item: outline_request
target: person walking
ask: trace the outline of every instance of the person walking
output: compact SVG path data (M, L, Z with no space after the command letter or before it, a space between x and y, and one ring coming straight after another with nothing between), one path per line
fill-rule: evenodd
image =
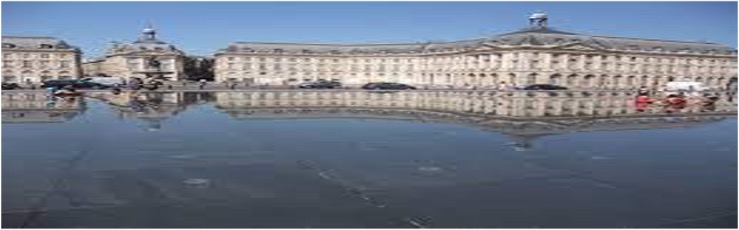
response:
M207 83L205 79L200 79L199 81L200 85L199 83L199 89L201 89L201 90L205 88L203 87L205 87Z

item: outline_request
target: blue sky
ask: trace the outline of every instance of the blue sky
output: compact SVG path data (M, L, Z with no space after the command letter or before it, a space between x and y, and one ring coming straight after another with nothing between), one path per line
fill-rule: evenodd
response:
M444 41L477 38L520 29L527 26L527 16L536 11L543 11L549 14L551 27L561 30L585 34L712 42L737 47L737 2L731 2L2 2L2 35L55 36L83 49L85 57L100 56L109 46L111 41L130 42L136 39L147 22L151 22L157 30L161 39L174 44L190 55L211 55L218 49L226 47L229 42L240 41L336 43L365 43Z

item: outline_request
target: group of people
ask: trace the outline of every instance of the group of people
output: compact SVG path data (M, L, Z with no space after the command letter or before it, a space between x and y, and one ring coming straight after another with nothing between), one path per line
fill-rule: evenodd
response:
M639 111L643 111L651 105L665 106L669 111L667 112L682 109L689 105L697 105L709 110L715 109L716 102L720 99L719 95L714 93L693 94L692 96L686 95L686 92L679 92L669 93L665 98L653 97L651 92L645 87L642 87L638 89L636 100L636 106Z

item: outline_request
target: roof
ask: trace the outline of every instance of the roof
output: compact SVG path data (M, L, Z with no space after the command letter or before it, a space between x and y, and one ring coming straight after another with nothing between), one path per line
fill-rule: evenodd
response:
M50 47L44 49L77 49L77 47L72 46L68 45L65 41L57 38L52 37L30 36L2 36L3 48L8 48L31 49L42 49L42 45L50 45Z
M638 51L674 53L713 54L736 55L736 49L725 45L703 42L675 41L671 40L585 35L563 31L543 26L532 26L520 30L482 38L459 41L445 42L426 42L387 44L325 44L303 43L276 43L254 42L234 42L220 52L247 52L322 53L352 54L365 53L412 53L431 52L449 50L463 50L475 48L485 44L504 46L519 46L524 45L549 47L563 45L580 44L600 49L615 51Z
M108 54L114 54L129 53L145 51L146 52L150 51L163 52L169 53L184 54L184 53L176 48L172 45L166 42L157 39L155 30L151 28L144 28L142 32L141 36L135 41L131 43L121 43L113 45L108 51Z

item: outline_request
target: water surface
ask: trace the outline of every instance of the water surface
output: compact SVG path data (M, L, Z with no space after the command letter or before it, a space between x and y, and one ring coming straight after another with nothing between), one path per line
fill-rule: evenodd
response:
M723 99L714 107L671 108L659 106L638 109L632 102L633 95L624 93L590 94L435 92L378 93L331 91L250 92L197 92L124 94L90 93L87 98L47 100L42 93L3 93L3 227L277 227L281 228L326 227L363 228L386 227L399 228L422 227L456 228L489 227L736 227L737 159L736 102Z

